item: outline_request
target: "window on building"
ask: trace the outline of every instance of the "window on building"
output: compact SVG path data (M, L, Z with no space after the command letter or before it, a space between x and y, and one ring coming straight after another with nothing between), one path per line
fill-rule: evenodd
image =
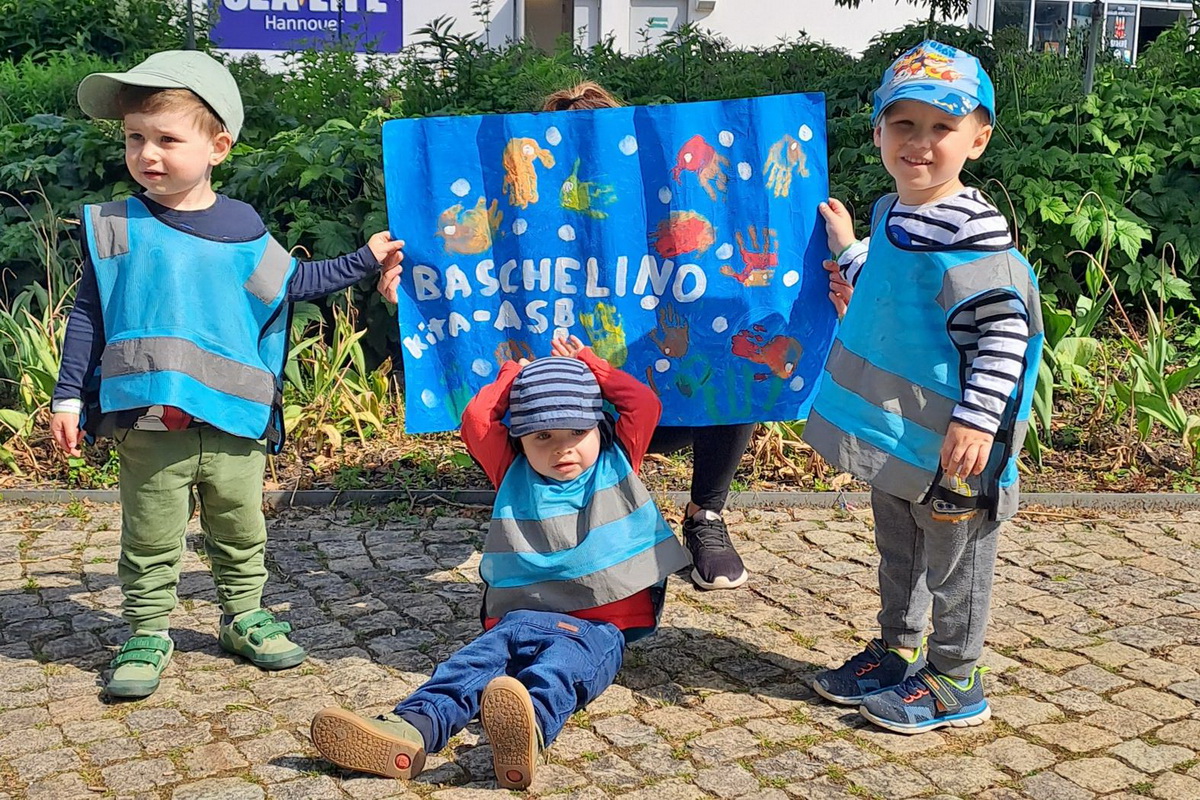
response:
M1005 29L1016 29L1027 35L1030 22L1030 0L994 0L993 13L993 32L997 33Z
M1033 48L1035 52L1043 52L1066 53L1069 5L1065 0L1037 0L1034 12L1033 29Z
M1137 8L1133 5L1127 4L1110 3L1107 7L1106 31L1106 46L1117 58L1126 62L1132 62L1135 54Z

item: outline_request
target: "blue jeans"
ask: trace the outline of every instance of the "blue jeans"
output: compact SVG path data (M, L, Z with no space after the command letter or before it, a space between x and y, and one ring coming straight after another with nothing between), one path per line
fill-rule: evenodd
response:
M571 714L587 705L611 685L623 662L624 635L611 623L597 623L554 612L522 610L507 613L497 624L438 665L429 681L396 706L395 712L421 732L427 752L436 752L478 715L483 690L492 679L504 674L515 678L529 690L536 717L546 747L556 738Z

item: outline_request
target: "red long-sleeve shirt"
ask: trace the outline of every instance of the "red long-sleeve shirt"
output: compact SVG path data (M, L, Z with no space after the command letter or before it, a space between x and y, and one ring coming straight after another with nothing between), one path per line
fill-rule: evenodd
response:
M511 387L521 368L517 362L509 361L502 366L496 380L483 388L468 404L462 416L461 436L470 453L482 466L493 485L498 488L518 454L511 442L508 429L502 421L508 411ZM661 415L661 402L654 392L627 373L613 367L589 348L584 348L577 356L593 371L603 397L614 405L619 415L614 432L625 449L635 472L639 470ZM655 610L650 590L646 589L627 598L600 606L569 612L574 616L584 619L609 622L621 629L652 627L655 623ZM491 628L499 619L487 618L484 627Z

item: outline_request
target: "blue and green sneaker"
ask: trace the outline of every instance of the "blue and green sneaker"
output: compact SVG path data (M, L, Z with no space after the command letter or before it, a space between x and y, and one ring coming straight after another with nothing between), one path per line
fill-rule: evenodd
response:
M882 639L873 639L864 650L835 669L822 671L813 678L812 685L817 694L834 703L845 705L859 705L868 694L883 690L903 682L925 666L924 647L918 648L910 661L895 650L888 648Z
M975 667L968 679L958 679L942 674L930 665L923 668L902 683L864 698L859 710L862 716L876 725L891 731L907 734L916 734L944 727L969 727L979 725L991 718L991 709L983 693L982 675L987 671L987 667Z

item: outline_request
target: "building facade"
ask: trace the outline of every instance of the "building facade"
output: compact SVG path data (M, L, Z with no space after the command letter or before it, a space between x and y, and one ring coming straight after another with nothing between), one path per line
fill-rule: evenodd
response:
M1029 47L1039 52L1065 52L1076 42L1082 41L1097 9L1104 20L1103 37L1104 47L1122 60L1132 64L1151 41L1182 18L1193 19L1192 0L1124 0L1117 2L1086 0L975 0L969 16L970 23L996 33L1009 29L1025 37Z

